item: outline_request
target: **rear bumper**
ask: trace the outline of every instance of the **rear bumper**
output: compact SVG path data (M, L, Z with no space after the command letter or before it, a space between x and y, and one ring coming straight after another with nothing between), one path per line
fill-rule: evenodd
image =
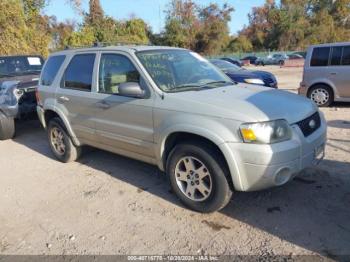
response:
M38 105L36 108L37 114L40 121L40 122L45 129L46 129L45 113L43 108L42 107Z
M297 125L293 125L293 139L280 143L269 145L264 145L237 143L226 143L221 146L222 151L227 153L225 154L231 173L235 189L239 191L254 191L282 185L294 178L303 169L317 164L322 158L322 150L324 153L324 148L326 141L326 134L327 130L325 121L322 115L322 123L320 128L308 137L304 137L301 131Z
M299 87L298 90L298 94L300 95L307 96L307 88L305 84L306 83L301 82Z

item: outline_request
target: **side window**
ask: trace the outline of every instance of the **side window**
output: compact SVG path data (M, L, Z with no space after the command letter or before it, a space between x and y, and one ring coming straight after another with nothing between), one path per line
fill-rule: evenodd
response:
M346 46L345 48L344 46L342 60L342 65L350 65L350 46Z
M49 58L45 66L41 76L41 85L48 86L50 86L54 80L59 70L65 59L65 57L64 55L60 55L58 56L53 56Z
M63 88L82 90L80 91L91 91L92 83L93 71L95 58L95 54L83 54L79 55L75 55L70 62L65 72L63 82Z
M313 52L311 60L311 66L328 66L328 63L330 51L330 47L318 47L313 49Z
M337 66L337 65L341 65L341 61L342 57L343 47L333 47L332 50L331 62L330 65Z
M99 93L115 94L119 94L118 89L120 84L128 82L135 82L139 83L140 79L140 75L135 67L128 58L122 55L114 54L102 54L100 63L99 72Z

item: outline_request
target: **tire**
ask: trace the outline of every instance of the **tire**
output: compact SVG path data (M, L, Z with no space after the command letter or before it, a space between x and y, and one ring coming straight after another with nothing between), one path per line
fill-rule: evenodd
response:
M308 94L308 98L310 98L317 106L322 107L327 107L331 105L334 101L334 96L333 91L330 87L325 85L319 84L320 85L316 85L309 90Z
M54 118L49 121L47 130L50 147L53 153L58 160L64 163L75 161L78 159L81 153L81 148L74 145L70 136L69 136L64 124L60 118Z
M12 139L15 135L15 122L13 118L9 118L1 112L0 113L0 140L5 140Z
M227 205L231 198L232 194L228 179L229 173L223 160L218 155L216 150L202 143L186 143L178 145L171 151L167 160L166 171L168 177L173 191L183 204L193 210L203 213L208 213L220 210ZM193 183L190 188L190 183Z

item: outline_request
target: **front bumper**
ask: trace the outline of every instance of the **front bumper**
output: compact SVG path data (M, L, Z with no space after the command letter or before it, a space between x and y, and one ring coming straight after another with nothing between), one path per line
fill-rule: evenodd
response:
M307 167L315 165L323 158L326 141L327 126L324 118L321 114L321 127L308 137L305 137L297 125L292 126L293 132L293 136L291 140L279 143L268 145L237 143L225 143L220 146L225 155L231 172L233 182L236 190L241 191L254 191L282 185L294 178L300 171Z

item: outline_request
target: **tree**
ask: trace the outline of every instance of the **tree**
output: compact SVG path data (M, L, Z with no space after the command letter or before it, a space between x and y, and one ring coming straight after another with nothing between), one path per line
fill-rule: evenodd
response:
M225 49L224 51L227 52L236 52L240 53L249 52L253 51L253 46L250 40L244 35L240 35L237 37L232 37L228 45Z
M29 51L29 47L27 43L27 33L28 29L25 22L25 17L23 9L19 0L2 0L0 3L0 10L6 10L6 12L0 12L0 53L4 55L9 55L19 53L26 53Z
M95 25L99 24L104 17L104 13L99 0L90 0L89 3L89 13L87 17L88 19L88 23L92 25Z
M201 29L197 36L196 51L202 53L210 55L216 54L226 47L229 42L229 32L228 23L231 19L231 13L235 10L230 6L225 3L221 9L217 4L210 4L209 6L202 9L199 13L199 17L201 24Z
M219 52L226 47L230 40L229 36L228 23L231 18L230 14L234 9L225 3L222 8L215 4L210 4L209 6L201 7L197 5L191 0L172 0L169 5L169 9L167 10L167 14L165 30L162 35L163 39L158 38L157 40L166 44L167 45L187 48L206 54L213 54Z

